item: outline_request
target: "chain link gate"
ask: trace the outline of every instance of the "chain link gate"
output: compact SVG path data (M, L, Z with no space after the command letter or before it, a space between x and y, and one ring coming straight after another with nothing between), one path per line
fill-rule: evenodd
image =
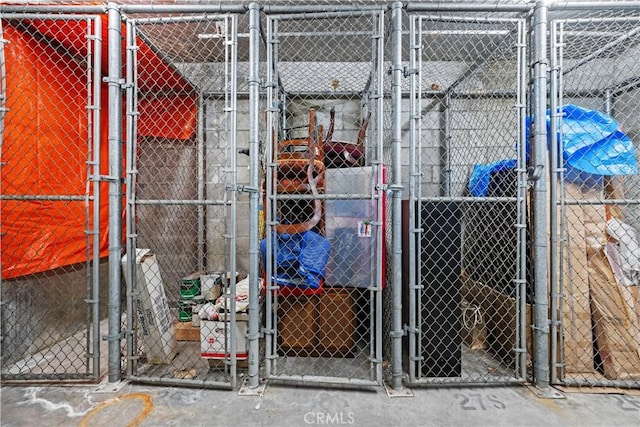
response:
M552 258L559 261L549 270L556 275L552 278L552 311L553 321L551 354L552 360L551 381L556 384L639 388L640 383L640 297L638 293L640 260L637 231L640 227L640 179L637 166L640 126L638 118L640 67L636 59L640 53L640 9L583 10L551 20L550 30L551 84L550 111L548 115L552 171L550 186L551 199L554 203L550 218L552 242L558 242L551 247Z
M4 13L0 22L1 33L0 48L1 107L0 126L2 153L2 276L1 289L2 381L97 381L100 376L100 276L106 274L100 259L106 251L106 220L100 201L106 195L100 181L104 171L101 161L101 49L102 26L100 17L85 15Z
M384 282L384 165L382 161L382 89L385 24L384 8L342 6L327 9L310 6L282 6L266 6L267 103L263 195L266 228L259 243L265 284L265 376L271 380L344 385L370 386L382 383L382 290Z
M246 339L248 320L246 301L248 297L247 254L239 258L238 235L247 236L246 228L241 231L238 212L243 201L238 155L238 111L248 115L247 95L238 93L238 16L234 14L172 14L159 17L128 17L127 108L128 121L127 170L127 256L123 260L127 282L128 371L133 380L155 383L226 387L235 387L248 359ZM163 64L148 64L143 49L153 49L165 60ZM146 73L152 74L152 80L143 78ZM135 257L136 263L124 262ZM154 70L147 69L152 65L160 67Z
M409 6L409 34L404 57L409 59L410 78L403 90L403 111L409 111L403 124L403 162L408 165L409 198L403 206L403 269L406 273L404 294L407 337L404 350L408 368L409 383L415 385L444 384L500 384L525 382L532 366L527 325L533 323L530 318L531 290L527 287L527 217L525 135L527 64L527 12L490 13L480 10L433 14L413 12Z

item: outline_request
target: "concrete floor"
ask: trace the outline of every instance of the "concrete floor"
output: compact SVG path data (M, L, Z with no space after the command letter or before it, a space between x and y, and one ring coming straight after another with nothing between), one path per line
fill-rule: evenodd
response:
M109 388L85 385L63 386L4 386L0 389L1 399L0 423L3 427L18 426L194 426L293 426L316 425L393 426L614 426L640 426L640 391L604 390L597 394L590 389L572 392L566 390L553 399L539 397L534 388L525 386L470 388L416 388L409 390L413 396L393 397L382 387L374 391L360 391L312 388L267 384L261 394L245 395L236 391L211 390L128 384Z

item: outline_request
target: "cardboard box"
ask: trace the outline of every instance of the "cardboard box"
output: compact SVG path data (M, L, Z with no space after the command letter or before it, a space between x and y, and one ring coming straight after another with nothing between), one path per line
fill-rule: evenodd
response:
M516 332L516 300L481 283L469 279L463 276L463 286L462 293L463 299L467 304L477 306L482 312L486 333L485 346L492 352L498 356L506 364L515 364ZM525 313L525 322L527 357L528 364L532 361L533 351L533 337L530 325L533 323L532 317L534 305L526 304Z
M616 380L640 380L640 293L636 286L625 286L618 283L602 248L590 256L589 265L591 300L592 311L594 322L595 341L601 364L601 369L607 379Z
M222 317L220 321L213 321L201 320L200 327L201 357L211 359L223 359L230 356L231 352L230 342L231 336L231 328L230 315ZM236 360L244 360L248 358L248 348L246 335L248 330L248 313L237 313L236 318L235 341Z
M142 335L142 343L148 362L152 364L168 364L173 360L177 352L177 342L174 332L171 314L166 297L164 287L156 257L149 249L136 249L136 276L133 284L134 302ZM127 254L121 259L125 280L128 280L127 265L128 267Z
M353 355L356 338L356 310L353 290L345 288L328 288L320 295L308 296L286 297L279 299L278 320L278 334L280 347L285 354L295 356L349 357Z
M317 306L318 296L292 296L290 297L284 297L279 299L278 316L278 335L281 348L288 354L296 355L301 352L310 352L317 346L316 328Z
M355 346L356 325L355 302L353 294L350 290L336 288L328 291L320 296L318 319L319 325L318 330L318 339L320 346L320 352L332 356L350 356Z

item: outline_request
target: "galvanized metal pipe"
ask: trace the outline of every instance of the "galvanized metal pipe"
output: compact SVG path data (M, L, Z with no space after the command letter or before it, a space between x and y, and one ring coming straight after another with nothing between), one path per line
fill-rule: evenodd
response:
M518 345L520 352L517 356L519 367L517 374L526 381L527 337L526 301L527 295L526 289L527 249L527 212L526 199L527 185L526 162L527 133L526 124L526 107L528 74L526 41L527 33L524 21L519 21L518 26L517 69L517 93L516 106L518 114L518 127L519 133L517 159L517 203L516 243L517 259L515 283L518 295L518 312L516 317L518 324Z
M267 44L267 73L266 77L267 89L267 126L265 138L265 152L263 161L267 164L265 170L265 184L264 193L265 203L262 210L265 216L266 244L265 276L266 300L265 333L266 358L265 363L265 375L268 379L275 370L276 352L276 330L277 296L274 296L274 287L272 279L275 270L273 249L274 201L271 197L273 190L274 169L273 158L273 139L278 137L277 129L275 129L278 107L278 77L275 72L277 42L275 34L277 27L277 21L267 18L266 40Z
M377 205L377 218L379 225L384 217L385 206L381 201L385 196L384 175L385 171L383 161L383 147L384 143L383 130L384 123L383 119L384 67L385 42L384 38L385 26L384 12L379 12L375 21L376 35L373 40L373 47L375 58L375 77L376 81L374 97L376 115L375 124L375 143L377 150L377 156L375 164L377 171L377 189L376 193ZM382 327L383 321L382 288L385 277L382 270L383 242L386 237L381 226L377 227L376 259L377 263L376 274L376 285L370 296L375 300L375 305L370 306L373 311L370 318L375 318L376 327L375 332L375 343L371 347L375 344L375 354L371 354L375 369L375 378L378 383L382 385L383 377L383 370Z
M99 178L101 165L101 91L102 83L101 79L102 67L102 18L98 16L93 19L93 35L94 39L93 60L93 102L92 111L93 133L92 137L93 143L92 173L93 187L93 230L92 277L93 285L92 289L93 311L93 334L92 353L94 358L93 365L93 372L95 376L100 376L100 258L100 244L101 216L99 207L101 203Z
M559 211L557 206L560 206L559 214L559 235L564 238L567 229L566 216L566 195L564 189L564 185L561 185L557 194L558 200L555 205L551 205L551 210ZM559 262L557 296L556 300L558 317L564 312L564 282L565 266L564 262ZM564 64L564 22L558 23L557 35L558 39L557 54L558 68L562 71ZM557 78L557 106L563 105L563 99L565 92L569 97L573 96L565 91L563 74L558 71ZM557 333L557 347L551 347L549 350L559 355L559 349L564 349L564 332ZM565 379L566 367L563 360L559 361L557 367L552 365L552 369L560 368L560 373L559 378ZM564 261L565 253L565 245L560 243L558 253L558 258ZM557 174L559 183L564 183L564 168L560 167ZM562 167L564 162L562 150L558 150L558 162ZM562 141L562 126L555 131L558 141Z
M531 5L525 3L523 4L484 4L462 3L453 3L437 2L427 3L409 2L406 6L407 12L475 12L521 12L525 13L531 10Z
M260 290L258 284L260 280L259 275L258 217L259 207L259 181L260 161L259 138L259 126L260 114L259 110L260 82L259 69L260 63L259 52L260 48L259 7L257 3L250 3L249 8L249 32L250 36L249 79L250 97L249 104L249 135L250 167L250 186L257 190L250 193L249 246L249 279L250 277L248 340L248 370L247 387L256 388L259 384L259 322L260 318L259 301Z
M205 136L207 102L200 92L198 99L197 125L196 136L196 148L197 164L196 169L197 191L197 198L198 202L197 209L197 270L201 271L204 269L208 270L209 266L206 260L206 254L205 250L206 244L205 228L206 214L207 213L202 202L206 199L206 192L205 183L207 180L207 173L206 166L207 162L206 155L206 134Z
M411 221L415 218L416 203L418 199L416 179L420 176L417 172L416 158L420 116L417 104L417 87L421 75L418 70L421 65L421 49L420 36L417 32L419 18L411 15L409 24L410 52L409 68L416 71L411 77L410 86L410 109L411 119L409 123L410 138L409 151L409 204L408 209L409 221L407 233L409 240L408 244L409 274L408 281L409 293L408 310L409 314L408 335L409 369L409 380L414 383L416 376L416 368L413 358L417 354L416 317L417 312L416 301L416 293L419 289L416 282L416 270L417 266L416 257L416 231L415 223Z
M230 90L229 96L225 104L225 109L228 121L229 137L229 162L227 166L230 173L230 182L226 182L230 187L230 218L228 218L229 252L229 269L232 273L237 271L237 203L238 195L237 172L237 101L236 97L237 81L237 15L231 15L226 21L225 56L228 68L228 86ZM230 292L232 297L230 303L230 321L231 325L229 337L230 341L230 381L233 388L237 383L237 356L236 299L236 275L231 273L230 282ZM249 214L253 216L257 213L253 211ZM257 294L253 297L257 299Z
M390 187L393 196L392 213L392 238L393 250L392 265L393 319L391 335L392 345L392 381L391 386L397 390L402 389L402 339L403 335L402 312L402 244L401 240L402 232L401 218L402 214L402 180L401 147L402 131L401 127L402 113L402 91L401 87L403 75L402 56L402 2L395 2L392 6L392 101L392 161L393 183Z
M451 116L450 112L451 104L451 97L449 93L446 93L443 101L444 113L444 155L445 163L443 173L443 180L444 194L447 198L451 196L451 181L452 165L451 132Z
M5 14L23 13L31 15L36 15L53 14L67 13L72 14L103 14L108 11L109 6L97 5L78 6L74 5L38 5L30 4L14 5L2 4L2 13L4 17ZM62 16L55 19L64 19Z
M547 17L548 9L545 0L538 0L535 5L533 30L534 38L534 97L533 101L535 126L533 132L534 137L532 158L537 178L533 183L534 253L535 307L535 335L536 339L534 364L535 370L535 384L541 391L549 388L549 340L548 300L547 225L547 177L548 169L547 146L546 114L547 100L547 70L548 66L547 49Z
M118 382L120 378L121 361L120 356L121 326L121 274L120 259L122 251L122 107L121 80L122 53L121 14L116 3L110 2L107 7L108 11L108 67L109 125L108 130L109 164L109 275L108 330L108 382Z
M555 1L549 4L548 9L552 11L583 10L618 10L616 11L625 10L630 10L632 11L640 9L640 2L634 1L621 1L615 2L599 1L582 1L576 2L564 1Z
M205 13L222 14L226 13L237 14L242 14L246 12L246 7L243 5L224 5L220 4L216 5L195 4L191 5L185 4L180 5L164 4L143 5L133 4L127 4L120 6L123 13L131 14L140 13L177 13Z
M560 323L560 314L558 310L559 287L558 278L559 260L563 259L558 257L559 249L558 243L562 237L559 230L557 210L558 190L558 174L562 165L559 161L558 152L558 140L557 136L559 115L558 92L559 67L558 62L557 25L553 22L550 28L550 44L551 52L549 76L550 108L550 169L551 167L549 192L550 208L549 213L550 235L549 282L550 287L551 323L550 328L551 338L551 367L550 380L552 384L557 383L558 351L556 351L558 343L558 327Z
M126 249L127 263L125 272L126 278L126 340L127 362L126 371L128 377L133 376L136 370L134 354L137 350L135 345L134 332L134 310L133 295L134 281L136 277L137 259L136 248L137 244L136 225L136 196L135 192L137 172L136 165L137 141L137 69L136 28L135 21L128 19L126 27L127 48L126 79L127 84L126 95L126 165L127 169L126 178Z
M360 4L356 6L350 5L333 4L331 5L326 4L322 5L274 5L264 4L263 9L264 13L268 15L287 14L327 13L343 12L350 13L355 13L353 11L380 10L380 5L368 5Z

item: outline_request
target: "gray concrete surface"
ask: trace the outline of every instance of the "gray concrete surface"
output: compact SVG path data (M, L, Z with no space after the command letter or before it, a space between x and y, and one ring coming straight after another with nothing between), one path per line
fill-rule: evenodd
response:
M640 397L637 392L616 390L603 394L565 392L560 399L542 399L531 388L524 386L477 388L428 388L412 389L413 397L389 397L384 388L374 391L361 391L326 389L276 385L267 385L262 395L243 396L234 391L211 390L125 384L118 392L96 392L97 386L4 386L0 388L1 398L0 424L4 427L19 426L193 426L315 426L338 425L369 426L596 426L640 426Z

